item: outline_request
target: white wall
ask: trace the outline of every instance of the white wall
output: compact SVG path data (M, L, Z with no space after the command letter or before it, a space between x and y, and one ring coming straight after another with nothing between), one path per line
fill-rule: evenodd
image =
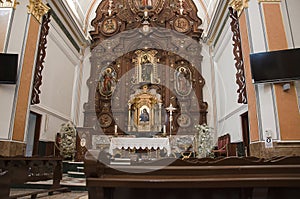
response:
M283 9L284 14L283 14L287 19L289 21L286 21L286 31L288 34L289 30L292 38L292 46L290 47L300 48L300 27L299 22L300 12L299 14L300 6L300 1L298 0L286 0L282 2L286 5L282 6L286 9Z
M75 107L73 102L75 94L73 93L77 91L75 77L77 76L80 59L79 53L77 52L53 19L52 18L50 25L49 36L48 34L47 52L44 64L42 84L40 88L41 92L40 97L40 104L31 106L31 110L42 115L42 122L41 127L40 140L49 141L54 141L56 133L59 131L62 124L68 121L72 121Z
M213 56L214 63L214 67L216 82L216 95L217 117L217 132L219 136L229 133L231 137L231 142L237 142L242 141L242 131L240 115L247 111L247 105L244 105L237 103L238 97L237 91L238 87L235 76L237 71L235 67L235 63L233 54L232 37L232 33L229 25L230 23L229 18L214 49L214 58Z
M15 11L12 23L11 33L8 39L8 44L7 53L15 53L19 54L19 60L21 59L21 55L24 36L27 31L25 29L27 18L27 1L21 1L16 10ZM0 85L0 97L1 95L0 102L0 139L10 139L9 134L9 130L10 126L14 100L15 94L16 85Z
M80 112L78 126L84 126L84 103L87 103L88 101L88 92L89 92L88 88L87 81L90 76L91 65L90 60L91 53L89 47L85 49L84 55L83 68L82 83L82 87L80 95L80 101L79 114Z
M207 102L208 104L207 122L208 126L212 127L215 129L216 127L214 109L215 111L214 96L215 92L214 85L213 67L210 53L210 49L208 45L204 44L202 46L202 50L201 54L203 57L201 72L202 75L205 80L205 84L203 90L203 98L204 102Z

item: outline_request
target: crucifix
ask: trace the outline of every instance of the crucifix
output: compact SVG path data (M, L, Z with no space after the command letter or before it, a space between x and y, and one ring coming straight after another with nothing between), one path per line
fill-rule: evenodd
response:
M173 113L173 112L177 109L173 107L172 103L170 103L169 107L166 108L166 110L170 112L170 116L169 120L170 126L170 136L171 138L172 127Z

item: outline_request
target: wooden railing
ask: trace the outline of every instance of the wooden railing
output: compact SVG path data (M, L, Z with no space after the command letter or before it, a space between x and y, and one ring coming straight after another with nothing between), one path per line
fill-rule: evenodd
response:
M248 198L276 198L284 193L288 198L291 193L298 195L300 194L300 157L280 157L266 160L254 157L221 157L219 158L201 158L203 159L192 158L184 160L169 158L147 163L143 162L132 162L131 166L119 165L120 166L107 165L97 160L87 158L85 161L85 172L87 179L87 186L90 199L113 198L117 198L122 192L125 199L143 198L143 193L150 193L152 198L160 198L161 194L165 194L169 198L178 198L180 194L188 198ZM262 193L264 196L257 196L257 193ZM227 197L228 195L233 197Z
M62 158L58 157L25 157L21 156L11 157L6 157L0 156L0 185L1 187L0 198L17 198L23 196L24 194L12 196L9 197L10 189L12 185L18 185L23 184L27 182L33 182L53 179L53 183L51 189L37 192L29 193L25 195L31 195L33 196L43 192L47 192L51 194L55 191L68 191L67 188L62 188L60 184L60 180L62 179Z

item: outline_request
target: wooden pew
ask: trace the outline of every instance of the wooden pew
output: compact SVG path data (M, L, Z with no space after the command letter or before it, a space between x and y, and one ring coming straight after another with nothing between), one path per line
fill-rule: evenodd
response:
M60 187L60 181L62 178L62 158L58 157L25 157L21 156L9 157L0 156L0 173L3 175L0 175L0 181L1 189L0 198L14 198L23 197L26 195L31 195L33 199L38 194L48 192L50 196L54 191L68 191L68 189ZM9 197L11 185L18 185L23 184L27 182L33 182L45 180L49 180L52 179L53 183L51 189L35 192L30 193L11 196Z
M113 199L122 197L122 199L147 198L145 193L150 194L149 198L158 198L163 194L168 194L166 198L178 198L181 193L187 198L224 198L218 196L221 195L232 195L232 198L259 198L261 193L264 193L263 198L268 198L273 199L277 197L276 191L280 191L285 194L295 193L300 194L300 157L281 157L268 160L251 157L235 157L205 158L199 159L193 158L184 160L168 158L152 162L133 163L129 166L108 166L97 160L87 157L85 161L85 167L86 181L90 199L97 198Z

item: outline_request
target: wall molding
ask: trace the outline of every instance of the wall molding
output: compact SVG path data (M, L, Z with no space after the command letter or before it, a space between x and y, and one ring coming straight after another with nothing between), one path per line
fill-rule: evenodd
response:
M78 64L81 56L79 53L73 46L66 37L56 22L55 20L51 21L50 26L52 31L49 31L49 38L54 41L57 46L63 51L66 56L66 58L70 60L74 66Z
M226 120L240 112L245 111L249 110L248 109L248 105L241 105L241 106L230 112L224 116L220 119L219 118L218 123L224 122Z
M61 113L53 109L40 104L38 105L34 105L30 106L30 111L33 111L34 112L47 114L57 118L63 120L67 122L67 121L71 121L71 117L63 114L64 113Z

